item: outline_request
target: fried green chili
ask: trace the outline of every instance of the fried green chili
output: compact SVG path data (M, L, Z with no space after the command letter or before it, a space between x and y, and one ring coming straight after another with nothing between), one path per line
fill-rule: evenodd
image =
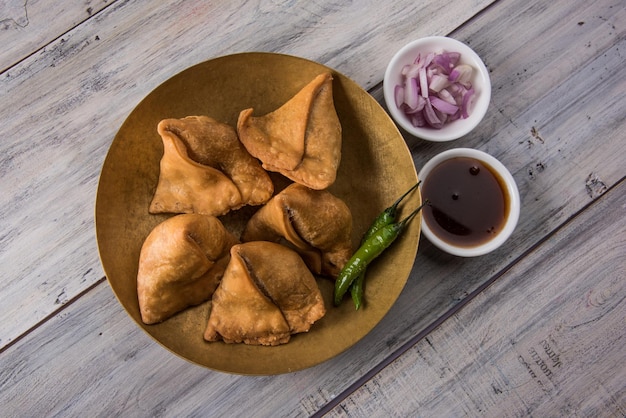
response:
M409 221L422 209L423 204L401 221L384 226L370 236L353 255L339 274L335 284L334 303L337 307L341 302L343 297L353 282L367 267L369 263L375 259L387 248L392 244L405 228Z
M409 189L390 206L380 213L376 219L372 223L364 235L361 241L361 245L377 231L383 227L388 225L396 221L398 209L399 205L405 197L420 185L421 181L419 181ZM352 283L350 287L351 296L357 310L359 309L362 304L364 289L365 269Z

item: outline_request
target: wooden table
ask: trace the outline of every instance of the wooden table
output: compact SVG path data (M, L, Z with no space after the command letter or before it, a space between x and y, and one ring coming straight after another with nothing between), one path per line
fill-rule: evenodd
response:
M0 416L380 416L626 416L626 182L626 5L623 0L587 0L359 1L100 1L4 0L0 5L0 118L3 133L0 145ZM422 239L412 272L399 299L376 328L352 348L325 363L297 372L272 376L235 376L197 366L169 353L138 328L116 300L100 265L94 229L94 204L100 171L110 143L127 115L155 87L183 69L212 58L244 51L280 52L321 62L352 78L381 102L383 72L393 53L408 41L427 35L448 35L471 45L486 62L494 87L489 111L477 130L453 143L432 143L405 136L417 168L442 150L461 146L481 149L500 159L513 172L522 196L522 215L515 233L503 247L488 255L467 260L446 255Z

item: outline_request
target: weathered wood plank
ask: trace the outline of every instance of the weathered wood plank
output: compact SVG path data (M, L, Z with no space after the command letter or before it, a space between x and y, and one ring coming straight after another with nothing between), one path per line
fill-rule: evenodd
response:
M548 416L553 417L589 416L622 417L626 415L626 355L623 342L626 317L626 182L622 182L544 243L456 314L335 408L328 416L414 416Z
M261 2L172 2L119 1L65 34L37 54L29 57L4 73L0 79L0 118L7 133L0 144L0 220L2 227L0 238L0 261L5 272L0 279L0 292L4 299L0 309L0 348L9 343L102 277L93 230L93 208L99 172L108 147L121 123L136 104L161 82L189 66L216 56L243 51L273 51L306 57L331 65L365 86L380 83L389 54L409 38L450 31L484 7L493 0L476 1L463 8L449 7L454 2L391 2L382 10L377 2L292 2L288 4ZM447 5L452 12L441 15L441 8Z
M255 416L309 416L317 410L320 394L324 397L332 396L331 389L324 386L326 381L335 379L336 370L343 366L338 359L322 367L274 377L254 377L230 375L211 371L191 364L173 355L152 341L125 313L106 284L98 285L86 296L69 305L59 314L32 332L28 338L7 349L0 357L0 401L7 416L156 416L249 416L252 410ZM71 332L59 333L62 328Z
M97 13L114 0L66 0L62 2L51 0L3 0L0 4L0 46L0 74L34 52L38 51L57 38Z
M56 411L110 414L120 413L184 415L189 413L243 415L254 409L261 415L309 415L421 330L556 227L602 193L602 183L610 187L624 175L622 160L624 145L617 127L623 126L626 99L615 93L624 87L624 71L618 50L623 48L624 13L612 12L616 3L609 0L572 4L563 0L548 4L538 0L528 6L534 11L531 25L526 14L516 15L520 2L502 0L453 34L460 39L470 41L490 64L495 88L494 105L478 132L456 143L433 145L409 139L418 166L434 153L452 146L474 146L484 149L503 159L516 176L523 194L524 211L518 231L503 249L489 256L468 260L445 256L422 241L415 268L400 299L379 326L354 348L323 365L290 375L267 378L252 378L212 373L175 358L149 340L127 318L104 283L98 286L2 353L1 401L11 408L36 412L45 405ZM509 70L521 63L533 63L556 49L580 55L580 74L573 73L567 62L556 60L546 67L532 66L529 77L520 77ZM576 101L570 113L552 112L553 95L562 93ZM112 135L100 126L101 119L92 128L102 148L91 154L99 159ZM111 130L121 122L131 103L122 111L109 106ZM587 22L572 32L562 16L576 17ZM587 135L597 129L603 134L603 148L589 141ZM41 262L58 277L57 256ZM530 94L524 97L496 92L506 88ZM95 146L78 141L76 153L81 154ZM549 28L559 44L542 43ZM599 34L612 25L620 29L607 38ZM24 390L41 404L25 404ZM529 132L532 126L538 127L543 143ZM165 71L149 75L151 82L170 73ZM116 77L121 87L114 91L121 96L126 84ZM608 100L613 104L609 113L600 106ZM367 66L362 78L374 80L380 75L370 76ZM69 113L81 120L87 117L74 109ZM385 38L392 29L387 26L378 35ZM593 71L598 65L606 69L606 75ZM104 406L94 400L108 395ZM503 43L511 49L487 47ZM584 43L589 39L595 39L588 50ZM522 48L529 43L538 45L535 49ZM543 171L537 167L537 161L545 163ZM519 36L502 38L510 31ZM610 16L606 22L593 16ZM587 123L579 114L592 116ZM599 180L587 178L594 171ZM135 88L149 90L151 86L141 85ZM160 71L155 66L144 73ZM386 48L383 38L377 47ZM139 64L127 64L137 71ZM540 90L532 88L537 84L545 86ZM92 375L79 370L95 370ZM83 210L79 218L87 218Z
M429 324L422 321L433 312L445 312L551 231L624 176L624 142L619 127L624 125L626 102L617 91L626 91L625 77L620 50L624 49L625 33L612 29L625 27L626 13L613 2L593 2L594 9L585 8L583 4L533 2L529 7L543 10L532 17L532 24L516 13L518 5L513 2L501 1L453 34L473 44L490 65L495 92L492 107L478 130L453 144L431 144L409 140L418 167L437 152L456 146L466 146L480 148L498 157L513 173L521 192L523 209L518 227L509 242L492 254L475 259L461 259L443 254L423 239L414 271L390 318L410 318L416 322L396 324L392 319L383 323L390 335L415 334ZM569 62L558 59L536 66L532 64L555 50L587 57L573 72ZM603 38L597 32L613 33L615 44L608 43L593 52L586 45L589 39ZM542 43L547 32L560 41L558 46ZM519 106L521 101L526 107L503 117L501 110ZM514 67L527 69L528 76L522 78L509 70ZM534 90L536 96L523 98L517 92ZM586 21L581 32L572 32L571 25L580 30L578 21ZM611 16L609 23L594 16ZM533 135L533 125L538 131L541 139ZM536 45L533 50L525 50L524 45ZM517 36L504 36L504 32L512 32ZM541 90L535 89L536 84L546 86ZM487 46L502 43L497 49ZM507 89L515 90L515 94L510 94Z

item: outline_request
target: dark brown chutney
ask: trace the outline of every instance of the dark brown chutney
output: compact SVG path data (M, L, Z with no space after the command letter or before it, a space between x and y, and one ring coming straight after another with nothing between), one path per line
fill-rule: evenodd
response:
M428 199L429 204L423 208L423 216L431 231L441 239L453 245L467 247L478 246L492 239L503 227L509 211L510 201L504 182L490 166L476 159L467 157L455 157L442 162L432 169L423 184L421 192L423 199Z

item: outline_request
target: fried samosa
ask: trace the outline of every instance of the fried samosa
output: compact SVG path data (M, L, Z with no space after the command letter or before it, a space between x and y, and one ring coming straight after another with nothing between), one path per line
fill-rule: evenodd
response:
M259 159L266 170L280 173L293 181L314 189L325 189L334 183L341 158L342 134L341 125L334 106L332 83L332 74L327 72L319 75L279 108L263 116L253 116L253 107L240 112L237 125L238 136L250 154Z
M158 125L157 130L163 141L164 153L160 163L160 173L156 191L150 206L150 213L196 213L219 216L246 205L259 205L265 203L273 194L274 186L267 172L263 169L258 161L248 153L239 140L235 128L206 116L190 116L182 119L164 119Z
M296 183L292 183L271 199L252 216L246 225L241 237L242 242L262 240L287 244L298 252L313 273L335 278L351 256L353 247L351 239L352 227L352 213L343 201L326 190L314 190Z
M238 242L237 238L224 227L220 220L212 216L193 214L181 214L169 218L156 226L148 235L141 248L137 280L137 288L139 304L142 321L147 324L159 323L188 307L199 304L211 298L221 279L230 258L230 248Z
M228 343L244 343L254 345L277 345L287 343L290 339L292 334L308 332L312 324L324 316L326 311L321 293L314 278L298 254L294 251L278 244L258 241L235 245L231 249L231 258L222 280L212 298L212 305L204 338L208 341L217 341L222 340Z

